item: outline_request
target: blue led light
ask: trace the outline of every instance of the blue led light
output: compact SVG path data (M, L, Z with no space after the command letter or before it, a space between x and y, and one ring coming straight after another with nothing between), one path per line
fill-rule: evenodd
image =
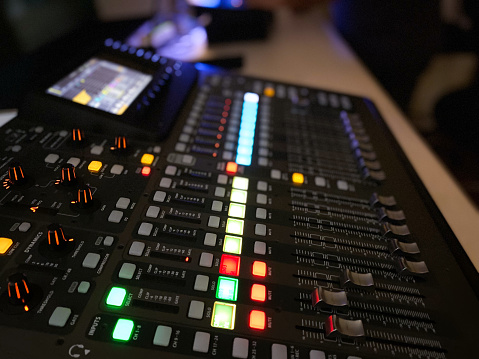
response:
M254 131L253 131L246 129L240 129L239 135L241 139L241 137L249 138L253 139L254 137Z
M136 53L136 54L138 57L142 57L145 52L143 49L138 49Z
M252 159L255 132L258 110L259 94L248 92L244 94L239 134L237 145L236 158L235 162L240 165L247 166L251 165Z
M253 150L254 149L250 146L241 146L241 145L237 147L237 154L240 155L247 155L251 157Z
M240 165L246 166L250 166L251 164L252 158L251 156L237 155L236 159L236 163Z
M105 46L109 47L112 46L113 42L113 39L109 38L105 40L105 43L104 41Z
M241 137L238 140L238 145L241 146L247 146L252 147L254 143L254 139L253 138Z

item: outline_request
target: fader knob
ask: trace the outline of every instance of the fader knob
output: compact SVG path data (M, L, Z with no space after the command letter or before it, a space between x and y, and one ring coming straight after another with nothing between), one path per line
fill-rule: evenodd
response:
M74 242L74 238L67 239L65 236L63 229L59 224L54 223L48 226L47 241L50 250L61 252L70 250L73 246Z
M76 176L75 169L75 168L72 164L68 163L62 166L61 171L61 178L56 182L58 183L65 186L71 186L77 184L78 180Z
M15 273L8 278L8 283L7 287L9 302L13 305L20 306L24 306L26 311L28 311L28 307L27 304L31 301L32 295L31 291L30 286L26 277L23 273Z
M128 149L128 145L127 140L125 136L116 136L115 139L115 144L110 149L118 153L123 153L127 151Z

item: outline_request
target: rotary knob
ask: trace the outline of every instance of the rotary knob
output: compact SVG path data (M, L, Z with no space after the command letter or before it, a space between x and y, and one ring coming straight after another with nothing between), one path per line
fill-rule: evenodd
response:
M9 167L8 172L8 176L9 177L4 180L3 185L6 189L8 189L12 187L20 187L25 186L30 182L29 177L25 175L24 171L21 164L17 162L12 162Z
M84 134L83 130L82 130L78 128L74 128L72 131L71 142L75 147L82 147L86 145L85 135Z
M55 183L60 184L66 186L71 186L77 184L78 180L76 176L75 169L75 168L72 164L68 163L62 166L61 171L61 178Z
M50 225L48 225L47 240L48 245L51 250L59 252L68 251L73 247L74 242L74 238L67 238L64 233L63 228L58 224L54 223Z
M7 288L9 301L12 305L19 306L24 306L26 311L28 311L28 304L31 300L33 296L31 290L29 283L26 277L23 273L15 273L8 278L8 283Z
M87 185L83 185L78 189L76 199L70 203L72 203L72 209L76 211L81 213L92 212L99 208L100 204L98 200L94 200L91 188Z
M111 150L116 151L123 151L127 150L128 146L126 137L124 136L116 136L115 138L115 142L114 146L111 147Z

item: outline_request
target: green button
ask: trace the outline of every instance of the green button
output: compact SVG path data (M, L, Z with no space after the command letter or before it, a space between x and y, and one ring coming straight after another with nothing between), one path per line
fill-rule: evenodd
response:
M125 289L124 288L116 287L112 287L107 297L106 302L107 305L112 306L120 307L122 306L125 299L127 293Z
M220 276L218 279L218 282L216 294L216 298L224 300L237 301L238 279Z
M113 339L123 341L128 341L130 338L132 334L134 327L134 323L132 320L124 319L119 319L116 324L112 335Z
M235 203L231 203L229 207L228 214L228 216L233 217L241 218L245 218L245 216L246 206L243 204Z
M232 330L234 329L236 310L236 305L232 304L219 302L214 303L211 325L212 327Z
M224 239L223 250L226 253L239 254L237 255L241 254L242 248L242 238L229 235L226 235Z

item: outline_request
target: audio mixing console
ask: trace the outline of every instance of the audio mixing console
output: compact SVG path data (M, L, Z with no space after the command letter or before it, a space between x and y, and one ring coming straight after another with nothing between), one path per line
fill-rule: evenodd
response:
M268 359L479 358L479 303L474 282L477 276L442 217L373 106L367 99L289 84L208 71L108 40L105 49L92 59L85 59L70 75L51 79L50 83L26 102L18 117L0 129L0 304L0 358L5 359L44 358L231 358Z

